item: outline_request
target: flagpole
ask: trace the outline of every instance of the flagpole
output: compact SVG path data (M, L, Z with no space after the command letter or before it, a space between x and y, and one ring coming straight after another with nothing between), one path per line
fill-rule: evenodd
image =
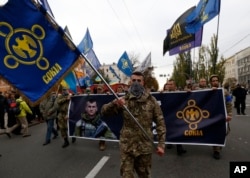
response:
M217 32L216 37L215 41L216 39L215 44L215 48L217 55L218 58L218 48L217 50L218 43L218 39L219 27L220 13L218 15L217 27L217 31L216 34ZM213 73L215 73L215 67L214 65Z
M99 72L88 59L84 54L79 51L77 47L73 42L71 38L69 38L68 34L64 32L61 28L57 23L53 17L45 10L37 0L31 0L42 13L46 16L48 20L51 24L62 36L65 40L66 44L68 45L70 49L75 50L80 53L78 54L85 59L85 60L89 65L101 79L106 85L116 98L119 99L118 95L117 95L111 87ZM124 104L121 106L128 112L131 117L135 122L149 141L154 145L154 141L147 133L138 121Z

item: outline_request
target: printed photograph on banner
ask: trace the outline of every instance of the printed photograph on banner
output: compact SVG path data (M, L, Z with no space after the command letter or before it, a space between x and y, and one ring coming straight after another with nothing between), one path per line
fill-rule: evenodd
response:
M97 139L104 139L116 141L119 139L119 132L122 124L115 124L117 123L121 122L121 121L121 117L113 118L105 118L100 115L100 111L103 104L107 103L113 100L115 96L109 96L105 94L104 95L100 94L96 94L92 95L85 95L73 96L71 100L70 106L69 119L69 136L75 136L80 138ZM116 121L119 120L119 122Z

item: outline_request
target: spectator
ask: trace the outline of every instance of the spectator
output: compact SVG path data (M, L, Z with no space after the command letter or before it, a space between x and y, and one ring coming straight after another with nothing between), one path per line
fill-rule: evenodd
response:
M8 109L8 102L6 98L0 90L0 134L4 133L8 135L7 136L11 137L10 136L10 134L6 132L5 124L5 120L4 118L7 113Z
M32 112L30 108L27 103L23 100L19 94L15 94L15 96L16 102L20 103L20 105L21 113L17 115L16 116L17 120L17 124L16 124L10 128L8 129L7 133L10 134L10 132L11 132L21 125L21 126L23 130L22 133L24 138L25 137L31 136L30 132L29 134L28 126L28 122L26 117L27 115L27 113L32 115Z
M241 115L246 115L245 111L246 105L246 100L247 90L244 88L239 84L237 84L237 87L233 90L232 94L233 94L234 97L235 95L235 107L237 111L237 115L243 114Z
M15 111L14 113L15 108L17 105L15 97L15 93L10 93L10 95L8 99L9 110L8 111L8 128L9 128L13 127L16 123L17 125L17 119L15 115ZM19 126L13 130L12 129L12 133L17 134L15 135L20 135L21 133L21 127L22 129L21 125Z

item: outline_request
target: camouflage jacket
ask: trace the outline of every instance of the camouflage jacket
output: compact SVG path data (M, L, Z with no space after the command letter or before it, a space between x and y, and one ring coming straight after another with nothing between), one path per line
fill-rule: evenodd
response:
M149 93L145 93L138 99L128 92L125 96L125 105L132 114L138 121L143 128L149 136L153 139L152 125L154 121L156 125L157 137L159 142L158 144L160 147L165 148L166 128L162 111L159 105L154 97ZM123 152L128 152L136 155L152 153L153 149L153 146L151 142L147 137L145 137L143 132L131 117L127 111L122 107L117 106L114 102L111 102L102 106L101 114L105 116L117 114L122 112L123 120L123 126L120 132L120 147Z
M50 96L51 97L48 97L41 102L39 107L40 111L45 119L47 120L48 119L55 119L57 116L57 112L58 106L56 101Z
M62 119L66 117L68 110L70 99L69 101L68 96L60 95L59 95L57 99L56 100L56 101L58 105L58 119Z

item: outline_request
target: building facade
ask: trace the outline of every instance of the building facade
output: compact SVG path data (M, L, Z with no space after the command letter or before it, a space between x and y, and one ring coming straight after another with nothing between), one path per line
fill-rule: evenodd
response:
M231 78L235 78L237 81L237 83L241 84L247 88L249 89L250 87L250 47L246 47L248 48L243 49L227 59L226 58L225 69L225 79Z
M116 63L111 63L113 64L103 64L100 68L100 70L102 70L104 74L104 76L110 79L110 83L109 84L113 85L111 84L121 83L128 84L130 77L127 76L118 68Z

